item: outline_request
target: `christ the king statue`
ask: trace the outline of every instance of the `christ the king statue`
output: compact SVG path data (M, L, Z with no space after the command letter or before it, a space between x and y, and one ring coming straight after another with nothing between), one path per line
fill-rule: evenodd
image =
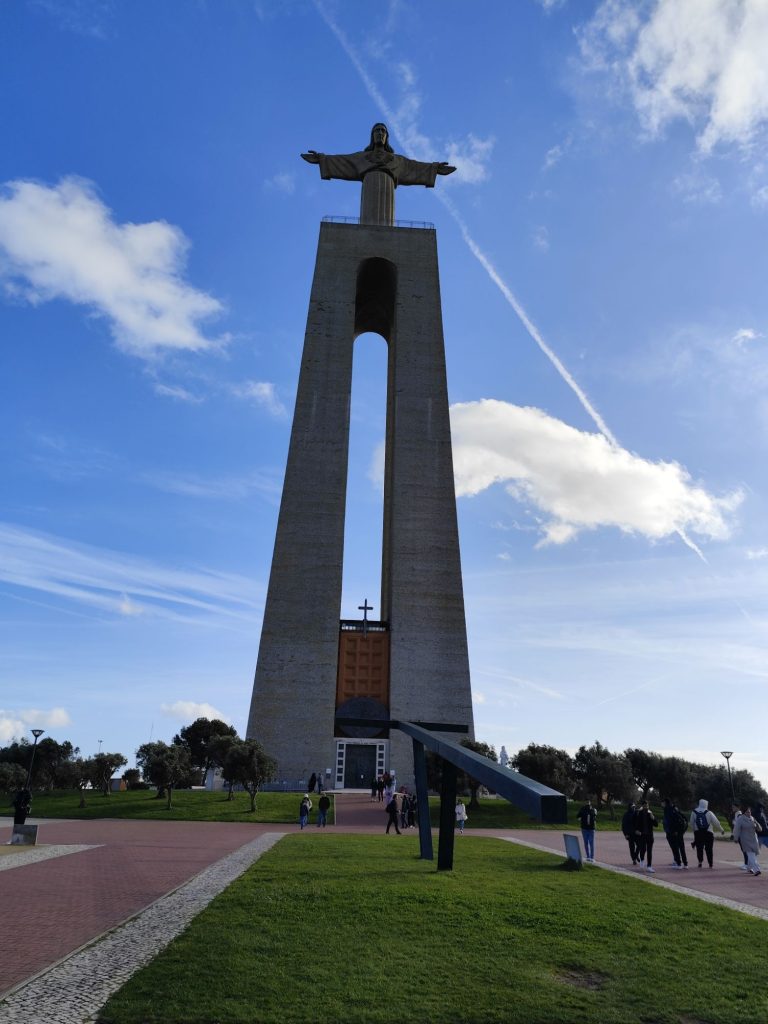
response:
M365 150L351 154L327 155L311 150L300 155L309 163L319 164L322 179L342 179L362 182L360 223L392 226L394 220L394 189L399 185L422 185L426 187L434 187L437 174L448 175L457 169L445 162L420 162L394 153L388 141L388 131L385 124L377 123L372 127L370 143Z

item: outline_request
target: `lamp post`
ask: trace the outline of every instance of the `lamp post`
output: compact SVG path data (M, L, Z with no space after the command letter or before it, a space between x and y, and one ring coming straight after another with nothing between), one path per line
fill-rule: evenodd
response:
M98 741L99 746L98 750L98 754L100 754L103 741L104 740L100 739Z
M33 750L32 753L26 782L25 789L29 790L31 781L32 772L37 744L39 737L43 734L44 730L40 729L32 729L31 731L34 738Z
M736 803L731 771L730 766L730 759L733 755L733 751L721 751L721 755L726 759L727 767L733 807Z

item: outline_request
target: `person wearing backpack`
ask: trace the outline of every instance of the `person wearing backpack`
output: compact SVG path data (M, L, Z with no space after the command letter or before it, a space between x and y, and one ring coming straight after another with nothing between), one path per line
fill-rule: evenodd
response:
M674 861L673 868L678 869L688 869L687 855L685 848L684 835L688 827L688 823L685 817L668 797L664 802L663 826L669 846L672 852Z
M723 835L725 830L721 826L719 821L712 811L708 810L708 800L700 799L696 808L691 812L689 824L694 834L694 840L698 861L698 867L702 869L705 852L709 868L713 867L714 828L717 828Z
M763 803L757 802L753 811L753 816L758 826L758 837L759 845L768 847L768 822Z

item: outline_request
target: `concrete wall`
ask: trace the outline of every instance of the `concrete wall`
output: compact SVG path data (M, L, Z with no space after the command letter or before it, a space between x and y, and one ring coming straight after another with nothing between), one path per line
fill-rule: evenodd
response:
M333 727L342 572L350 397L358 272L364 260L387 259L396 269L395 321L388 326L389 355L381 616L391 622L390 706L392 718L473 723L454 490L435 233L431 230L324 223L321 227L291 439L247 733L259 739L279 763L279 778L302 777L336 763ZM411 740L393 732L390 761L404 784L412 784Z

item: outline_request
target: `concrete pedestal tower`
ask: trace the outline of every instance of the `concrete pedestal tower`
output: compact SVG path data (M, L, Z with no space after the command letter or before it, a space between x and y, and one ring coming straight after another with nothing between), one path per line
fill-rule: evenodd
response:
M457 524L435 229L428 227L399 227L394 224L394 188L403 184L434 185L437 175L451 173L449 165L409 160L391 152L384 125L375 125L368 149L348 155L302 154L307 161L319 164L322 177L363 181L360 223L321 223L295 410L247 732L278 760L278 780L294 784L319 771L326 786L359 788L384 769L396 772L398 784L413 785L411 740L387 728L342 726L344 716L467 724L472 735L472 708ZM353 341L364 332L378 332L388 343L387 411L382 562L381 618L340 622Z

